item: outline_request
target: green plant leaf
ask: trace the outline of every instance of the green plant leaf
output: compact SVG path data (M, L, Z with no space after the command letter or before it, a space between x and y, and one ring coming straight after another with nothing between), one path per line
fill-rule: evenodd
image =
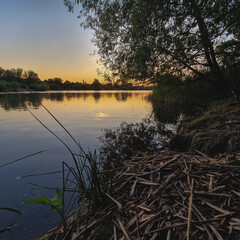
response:
M54 210L56 210L60 211L62 207L63 199L63 194L58 188L56 191L56 195L51 199L47 198L49 197L43 196L37 197L24 202L26 204L30 203L31 204L43 204L49 206Z
M61 210L63 202L63 192L58 189L56 191L56 195L54 197L51 201L52 201L52 205L54 205L56 209Z
M25 204L29 204L30 203L35 205L36 204L42 204L51 206L52 204L52 202L50 201L53 201L45 196L39 196L41 197L37 197L24 202Z

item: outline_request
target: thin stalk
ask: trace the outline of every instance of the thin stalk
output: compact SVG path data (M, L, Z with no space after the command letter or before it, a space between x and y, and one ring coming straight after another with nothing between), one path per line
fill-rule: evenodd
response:
M33 174L21 176L18 178L25 178L38 176L42 176L55 174L62 173L62 170L58 170L60 171L45 172L46 173ZM69 171L67 170L66 170L64 171Z
M87 155L81 146L75 139L71 134L61 123L46 107L34 96L35 98L42 107L49 113L52 117L65 131L77 145L83 153L85 156L86 158L87 156ZM27 87L27 90L32 94L31 90Z
M26 106L27 109L32 116L45 128L60 141L68 150L71 154L73 158L75 165L76 165L79 176L81 175L80 170L79 172L79 167L76 159L73 153L66 143L51 130L39 119L34 115L30 109Z
M64 231L66 230L66 226L65 215L64 209L65 193L65 175L64 166L64 162L62 162L62 171L63 169L62 173L63 187L63 195L62 208L60 212L61 217L62 219L64 230Z
M2 167L4 167L11 164L22 160L28 158L39 154L46 151L47 150L41 150L41 151L28 155L20 158L7 163L0 165L0 169Z

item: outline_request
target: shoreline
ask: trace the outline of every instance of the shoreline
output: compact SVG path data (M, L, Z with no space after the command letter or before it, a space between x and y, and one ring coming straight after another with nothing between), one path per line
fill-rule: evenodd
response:
M50 93L67 92L124 92L135 91L133 92L142 91L152 91L152 89L123 89L119 90L115 89L109 90L111 89L101 90L68 90L65 89L61 90L31 90L32 93ZM25 89L22 89L18 90L4 91L0 92L0 94L4 94L21 93L29 93L29 90Z
M239 210L235 207L240 205L238 185L239 181L237 177L240 173L240 152L239 147L230 149L227 153L221 148L217 154L210 151L210 157L204 152L197 150L207 138L198 137L204 141L198 141L199 145L188 145L189 143L193 144L196 137L192 137L190 142L187 136L179 138L179 134L195 134L210 128L208 141L212 136L221 138L226 129L221 130L222 125L227 122L227 129L238 127L239 108L236 104L228 103L222 103L212 106L205 112L195 117L183 121L180 125L175 140L171 140L172 149L181 151L163 150L151 156L136 156L129 160L124 161L121 168L110 170L113 178L103 193L106 200L96 209L89 202L85 202L84 207L80 209L76 217L70 219L65 232L57 230L50 234L46 239L93 239L118 239L122 238L129 239L159 239L160 235L164 240L171 236L178 239L187 235L194 239L212 239L216 237L220 239L238 239L240 235L240 229L238 225L240 221ZM187 145L190 152L182 151L184 149L177 149L180 141L183 146ZM229 131L227 141L232 138L233 131ZM216 121L221 116L220 121Z
M240 175L240 156L237 157L237 163L231 163L221 160L208 157L202 153L179 153L166 151L162 151L148 157L136 157L124 163L124 167L121 171L117 171L112 182L111 191L105 193L107 197L104 204L95 209L89 210L89 206L86 202L84 207L80 209L76 217L69 219L65 234L62 228L53 232L47 239L49 240L58 239L113 239L115 235L119 239L158 239L160 238L167 239L170 234L174 239L179 239L185 235L189 234L192 239L213 239L218 236L221 239L225 239L230 236L237 240L240 236L240 230L237 224L240 219L240 213L237 206L240 204L238 186L231 178ZM227 199L229 204L224 204ZM225 175L230 172L234 172L231 174ZM226 176L224 180L222 176Z

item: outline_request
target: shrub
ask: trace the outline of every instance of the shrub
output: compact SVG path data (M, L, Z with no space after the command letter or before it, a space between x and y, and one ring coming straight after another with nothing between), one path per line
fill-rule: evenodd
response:
M15 81L13 81L10 85L11 88L15 90L18 88L19 88L19 83Z
M6 86L4 82L0 81L0 92L5 90L6 88Z

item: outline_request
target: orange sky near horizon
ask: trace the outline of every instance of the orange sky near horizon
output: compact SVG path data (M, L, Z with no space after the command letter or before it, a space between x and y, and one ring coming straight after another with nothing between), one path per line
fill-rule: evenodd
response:
M97 63L98 55L92 55L96 48L91 41L93 35L92 31L84 29L80 27L80 20L77 18L78 14L78 9L72 14L68 12L61 0L44 0L38 1L24 0L20 1L16 0L5 1L1 4L0 13L0 29L1 33L0 44L0 67L6 69L17 68L21 68L25 70L31 70L38 73L40 79L43 80L56 77L60 78L64 81L68 80L72 82L82 82L83 78L85 82L92 83L95 77L102 82L102 77L97 74L97 69L99 66Z

